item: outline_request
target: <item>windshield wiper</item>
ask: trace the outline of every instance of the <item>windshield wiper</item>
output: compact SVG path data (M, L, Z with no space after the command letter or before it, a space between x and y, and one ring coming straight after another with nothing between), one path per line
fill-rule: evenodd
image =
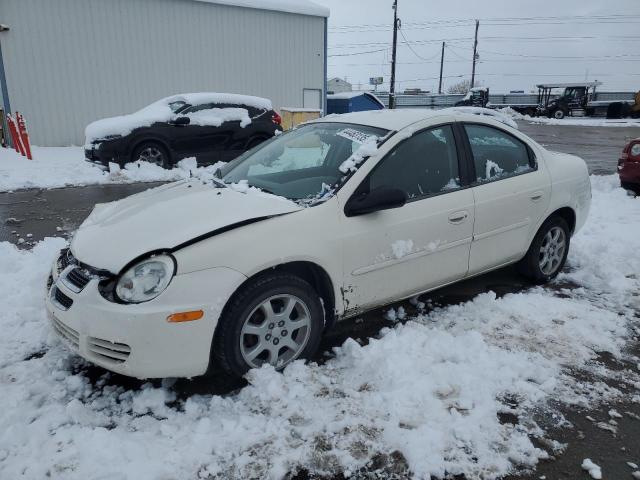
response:
M213 177L211 177L211 181L217 186L221 188L226 188L228 187L226 183L222 180L220 178L216 178L215 176Z

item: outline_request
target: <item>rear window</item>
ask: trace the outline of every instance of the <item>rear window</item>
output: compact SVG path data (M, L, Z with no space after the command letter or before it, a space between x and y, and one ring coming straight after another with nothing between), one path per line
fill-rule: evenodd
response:
M527 146L521 141L513 136L500 130L486 125L469 124L464 127L466 131L472 151L477 181L482 183L501 179L529 172L535 169L531 160Z

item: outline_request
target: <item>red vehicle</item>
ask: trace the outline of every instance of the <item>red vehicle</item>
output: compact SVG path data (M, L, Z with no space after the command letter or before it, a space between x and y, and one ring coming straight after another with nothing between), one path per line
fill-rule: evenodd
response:
M618 162L618 171L622 187L626 189L632 190L639 194L640 194L640 138L633 139L624 148L621 156Z

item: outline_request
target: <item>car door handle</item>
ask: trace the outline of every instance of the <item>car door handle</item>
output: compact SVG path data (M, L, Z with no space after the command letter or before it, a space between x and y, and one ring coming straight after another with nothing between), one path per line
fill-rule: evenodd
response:
M535 202L536 202L542 199L544 194L544 192L540 191L536 191L531 194L530 199Z
M459 211L451 214L448 218L449 222L453 224L458 224L462 223L467 219L469 215L467 211Z

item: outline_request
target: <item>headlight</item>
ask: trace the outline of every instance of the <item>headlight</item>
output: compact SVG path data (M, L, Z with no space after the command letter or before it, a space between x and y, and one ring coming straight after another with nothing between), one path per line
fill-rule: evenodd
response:
M118 280L115 291L117 298L126 303L140 303L152 300L162 293L170 283L175 272L175 262L172 256L164 254L150 257L136 264L123 273Z

